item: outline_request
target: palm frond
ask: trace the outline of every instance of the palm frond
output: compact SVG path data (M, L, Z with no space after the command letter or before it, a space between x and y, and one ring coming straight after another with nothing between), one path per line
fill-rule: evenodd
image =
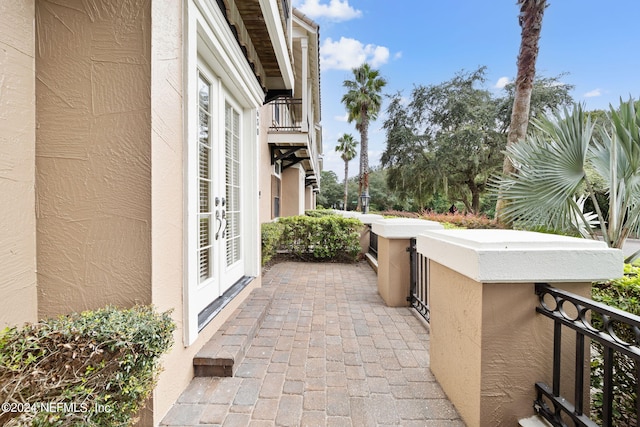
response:
M525 140L507 147L507 154L518 168L515 174L500 177L494 182L502 196L510 201L503 214L507 220L539 226L544 225L561 230L572 230L578 232L593 223L593 218L582 212L581 204L576 202L579 196L578 191L586 177L585 164L593 128L589 119L585 118L581 107L577 106L571 111L557 112L550 116L537 120L533 120L534 133Z

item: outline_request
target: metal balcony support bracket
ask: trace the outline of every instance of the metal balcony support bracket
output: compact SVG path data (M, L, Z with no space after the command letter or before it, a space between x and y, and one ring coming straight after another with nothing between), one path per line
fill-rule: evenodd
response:
M275 164L276 161L292 161L298 159L295 164L304 159L308 159L308 157L301 158L296 156L296 152L306 148L301 146L284 146L270 145L271 161L271 165ZM287 165L283 165L283 170L292 165ZM278 154L278 150L280 153Z

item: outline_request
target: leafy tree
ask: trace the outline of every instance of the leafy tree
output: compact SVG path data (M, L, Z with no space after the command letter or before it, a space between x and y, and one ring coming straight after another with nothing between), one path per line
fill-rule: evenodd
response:
M584 114L590 118L592 123L597 124L601 124L601 125L607 122L607 111L603 110L594 110L586 112Z
M387 146L381 158L383 166L389 168L389 186L405 197L410 196L423 208L430 196L439 191L448 195L450 201L461 201L469 212L479 213L480 198L492 173L498 171L502 160L500 151L504 146L504 135L499 132L497 126L497 102L488 90L477 87L485 82L485 66L469 73L460 72L450 80L437 85L415 86L406 107L400 93L392 95L387 112L388 117L383 126L387 136Z
M530 110L529 116L533 118L539 118L546 114L550 113L560 107L569 106L573 104L573 99L570 93L576 86L564 83L560 80L566 75L562 74L555 77L536 76L533 82L531 94L529 110ZM506 85L504 89L506 93L498 102L498 115L502 132L507 132L510 127L516 88L515 83L512 82Z
M583 112L580 105L575 105L572 111L556 112L554 116L533 120L534 132L525 140L506 148L510 162L517 166L516 172L498 178L496 191L510 201L503 213L506 220L518 222L529 227L542 226L581 234L586 237L598 238L594 230L599 226L603 239L610 247L621 248L629 234L640 232L640 102L630 100L621 104L618 110L611 108L604 123L593 124L590 117ZM603 187L608 197L608 211L604 210L598 199L598 186ZM586 211L584 201L589 198L596 213ZM639 251L628 258L628 262L639 256Z
M339 207L343 195L343 191L340 184L338 182L338 178L334 171L324 170L321 173L321 180L320 191L317 197L317 204L324 207Z
M517 64L517 74L515 85L514 99L507 140L508 147L525 138L529 121L531 97L535 75L535 69L539 48L539 42L544 12L547 6L546 0L518 0L517 4L520 8L519 23L521 27L521 41ZM503 174L509 174L515 172L515 167L508 156L503 161ZM500 220L507 203L501 196L496 204L496 216Z
M369 173L368 158L368 129L370 121L375 120L380 110L382 101L381 90L387 83L385 79L380 76L379 71L371 68L369 64L365 63L360 66L353 69L354 80L344 80L343 85L347 90L347 93L343 95L342 100L348 112L348 120L350 123L355 121L356 130L360 132L361 140L360 161L359 188L358 195L363 190L368 193L369 186L368 177Z
M387 175L388 171L379 166L373 168L370 173L370 193L371 198L370 203L371 209L376 211L395 210L399 210L406 207L400 199L394 192L390 190L387 184Z
M357 155L356 149L357 141L355 141L352 135L346 133L338 139L338 144L335 149L336 151L341 153L341 159L345 162L344 173L344 209L347 210L348 181L348 165L349 161L353 159Z
M401 199L394 191L390 190L387 184L387 178L388 170L384 169L380 166L376 166L371 169L369 177L370 185L370 211L399 210L405 210L414 208L411 204ZM348 205L355 208L359 200L360 196L357 192L358 182L358 177L351 177L348 182L349 189L348 200Z

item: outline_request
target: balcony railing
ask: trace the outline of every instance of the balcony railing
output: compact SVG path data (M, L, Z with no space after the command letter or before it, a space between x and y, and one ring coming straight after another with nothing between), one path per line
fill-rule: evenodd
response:
M407 299L415 310L428 322L430 321L430 311L428 298L429 274L429 260L425 256L418 252L416 247L417 243L415 237L410 240L410 245L407 249L410 255L410 294Z
M368 225L369 231L369 237L370 235L368 252L372 257L377 260L378 256L378 235L372 231L372 229L371 225Z
M598 426L589 416L584 398L590 386L589 378L585 378L585 350L590 348L595 356L603 362L600 368L602 376L601 421L603 427L618 426L622 424L614 420L614 411L620 414L621 408L614 407L614 401L618 404L621 400L615 393L623 391L628 395L635 393L635 414L623 414L628 421L623 425L638 426L640 419L640 383L640 317L628 313L571 293L538 283L536 287L536 293L539 297L540 303L536 311L554 320L553 377L552 388L543 382L536 383L537 397L534 403L535 410L554 426L566 426L569 418L574 426ZM561 365L563 326L575 331L574 397L572 403L560 394L561 387L560 380L563 369ZM615 380L622 377L628 379L626 387ZM624 372L623 366L628 367L629 372ZM585 345L590 338L591 346Z
M268 103L271 107L271 121L270 130L279 131L301 131L303 122L302 111L302 99L294 98L280 98Z

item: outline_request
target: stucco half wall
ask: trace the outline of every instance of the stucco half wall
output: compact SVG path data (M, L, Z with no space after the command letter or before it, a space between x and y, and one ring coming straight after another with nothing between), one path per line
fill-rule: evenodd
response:
M445 391L469 426L514 426L522 418L532 415L532 407L535 396L534 384L541 380L551 385L553 337L553 323L545 317L535 313L538 302L533 283L479 283L431 260L430 267L431 346L431 369ZM572 397L575 359L575 335L569 333L563 339L563 395ZM555 283L556 287L585 296L589 295L590 283Z
M417 251L429 260L429 303L431 310L431 369L468 426L514 426L521 419L532 415L536 381L551 382L553 353L553 321L535 312L540 300L535 293L535 283L546 282L557 288L589 297L592 281L620 277L623 269L623 259L621 250L607 248L605 243L561 236L510 230L444 230L423 232L417 239ZM561 394L568 398L574 397L575 333L563 333L562 355ZM585 374L588 378L588 356L584 357ZM585 343L585 356L589 345Z

